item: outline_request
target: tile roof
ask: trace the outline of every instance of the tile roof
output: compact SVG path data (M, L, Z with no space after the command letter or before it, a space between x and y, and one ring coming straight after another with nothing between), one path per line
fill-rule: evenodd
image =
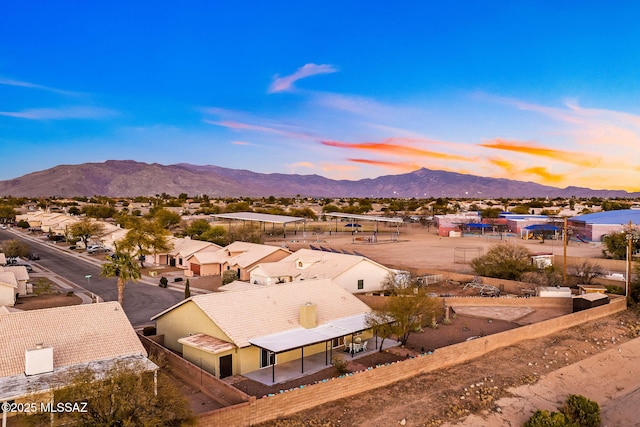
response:
M18 288L18 283L16 277L14 273L9 271L0 271L0 285L13 287ZM2 348L1 345L0 348Z
M92 304L8 313L0 313L0 348L2 352L0 359L0 378L23 373L25 368L25 350L35 348L40 342L46 347L54 347L54 368L74 365L124 356L147 354L120 305L115 301L96 304Z
M16 280L21 281L25 281L29 280L29 275L27 270L25 266L0 266L0 272L12 272L15 276Z
M227 263L231 265L237 265L243 268L253 265L266 257L276 252L281 251L285 254L291 253L289 251L281 247L259 244L244 242L235 242L214 252L206 252L195 254L194 256L200 264L220 264Z
M179 255L184 258L186 258L194 254L204 250L209 251L213 251L218 250L221 246L209 242L203 241L187 238L178 238L172 241L173 245L173 249L169 253L172 255Z
M260 268L271 277L278 276L290 276L298 279L333 278L338 276L361 262L365 262L387 270L391 273L390 269L367 258L362 256L312 250L308 249L300 249L280 261L271 263L262 263L255 267ZM301 261L303 266L297 267L298 261Z
M177 339L179 343L215 354L234 349L236 346L232 344L214 337L204 334L195 334L189 336Z
M193 303L201 310L239 347L250 346L249 339L299 328L300 307L309 302L317 304L317 324L321 325L334 320L371 312L370 308L356 297L329 279L293 282L253 289L197 295L178 304L153 317L152 321L185 303Z

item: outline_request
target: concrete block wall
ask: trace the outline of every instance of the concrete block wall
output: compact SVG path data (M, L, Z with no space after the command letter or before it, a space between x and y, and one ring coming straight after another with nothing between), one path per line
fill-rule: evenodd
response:
M193 387L200 390L206 395L215 401L221 406L229 406L251 401L256 397L246 395L246 394L205 371L199 367L158 344L147 337L138 334L139 338L149 355L159 356L165 359L172 372Z
M442 348L429 355L424 355L411 359L377 367L310 385L290 390L250 402L221 410L203 414L198 418L200 425L210 426L219 425L230 425L247 426L290 415L328 402L355 395L424 373L445 368L474 359L494 350L526 340L538 338L625 310L627 301L623 298L614 298L610 304L507 331Z

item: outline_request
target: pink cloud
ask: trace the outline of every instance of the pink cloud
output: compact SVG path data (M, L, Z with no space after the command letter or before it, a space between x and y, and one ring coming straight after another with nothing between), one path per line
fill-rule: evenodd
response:
M339 71L334 67L327 64L317 64L309 63L301 67L292 74L287 76L281 77L276 75L274 80L268 89L268 93L273 93L291 90L295 82L300 79L320 74L333 73Z

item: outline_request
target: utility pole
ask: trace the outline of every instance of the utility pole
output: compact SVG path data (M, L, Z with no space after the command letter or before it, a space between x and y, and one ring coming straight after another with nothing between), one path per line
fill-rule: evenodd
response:
M563 224L563 285L566 286L567 284L567 252L568 234L567 217L564 217Z
M634 236L633 235L632 222L630 219L629 224L629 228L626 236L627 238L627 252L626 275L626 283L625 296L628 300L629 296L632 267L632 258L633 240Z

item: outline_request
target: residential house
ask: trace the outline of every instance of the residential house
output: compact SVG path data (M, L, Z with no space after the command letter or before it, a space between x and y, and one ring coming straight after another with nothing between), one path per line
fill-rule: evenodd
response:
M40 228L42 232L47 233L53 235L65 235L66 231L70 226L78 221L77 219L65 214L59 213L48 213L42 216L41 221Z
M366 325L366 316L372 310L356 297L328 279L323 279L242 290L204 294L191 297L153 317L156 323L157 333L164 335L164 345L172 350L182 353L183 357L220 378L249 372L277 364L300 359L302 355L309 356L323 351L331 361L330 353L335 348L344 348L345 340L349 341L354 335L362 333L361 341L372 336Z
M14 306L18 292L19 287L14 272L2 271L0 274L0 306Z
M286 249L281 247L237 241L229 245L214 252L202 252L195 254L189 258L191 269L196 274L203 276L220 275L229 270L237 271L238 279L248 281L250 277L249 270L260 263L276 262L290 255L292 253Z
M20 296L24 296L30 293L28 285L29 278L29 274L25 266L0 266L0 273L5 272L9 272L14 274L18 288L17 292Z
M0 312L0 346L2 353L0 360L0 402L50 402L53 387L62 387L76 369L89 369L98 375L106 372L117 363L147 371L156 371L158 367L147 359L147 354L120 305L116 301L107 303L80 305L28 311ZM8 414L4 412L2 416L4 425Z
M190 237L178 238L173 237L167 240L172 245L172 249L166 253L160 253L153 255L153 262L157 265L166 265L184 268L190 271L191 267L188 260L193 254L204 252L214 252L222 248L220 246L210 242L192 239Z
M261 263L250 270L250 284L269 285L294 281L317 279L330 279L351 293L369 292L382 290L385 282L391 276L395 277L398 272L363 256L304 249L300 249L280 261L271 263Z

